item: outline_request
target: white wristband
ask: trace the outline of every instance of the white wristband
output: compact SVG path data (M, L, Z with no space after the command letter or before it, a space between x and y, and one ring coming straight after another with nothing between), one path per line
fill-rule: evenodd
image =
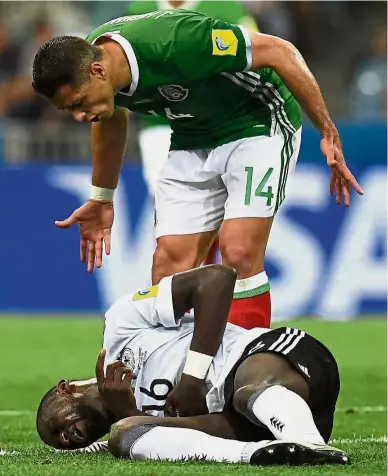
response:
M204 379L206 376L213 359L213 357L208 355L189 350L186 361L183 371L184 374L190 375L196 378L200 379Z
M92 185L91 188L90 194L90 198L91 200L108 202L113 202L114 195L115 191L115 189L111 189L103 188Z

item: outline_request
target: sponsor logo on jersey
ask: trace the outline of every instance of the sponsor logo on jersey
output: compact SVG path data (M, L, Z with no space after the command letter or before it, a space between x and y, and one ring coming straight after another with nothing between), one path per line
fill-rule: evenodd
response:
M132 297L132 301L137 301L143 299L152 298L157 296L158 292L158 285L155 285L151 287L146 289L137 291Z
M236 56L237 52L238 40L235 34L232 30L212 30L213 55L221 56L226 55Z
M135 359L134 354L131 348L128 347L123 349L123 350L120 354L118 360L120 360L125 366L129 368L133 371L135 367Z
M182 101L186 99L189 93L189 90L181 86L182 85L170 84L172 85L168 85L160 86L157 88L161 95L170 101L177 102Z

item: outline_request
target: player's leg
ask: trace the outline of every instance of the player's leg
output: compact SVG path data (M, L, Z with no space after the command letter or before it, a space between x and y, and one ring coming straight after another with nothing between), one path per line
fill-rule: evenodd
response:
M157 246L153 258L152 283L156 284L164 277L175 273L182 272L200 266L207 254L216 234L217 236L217 230L207 232L184 235L168 235L157 238Z
M246 328L270 326L271 312L271 303L268 279L265 273L264 258L274 216L279 208L285 196L285 189L290 176L296 164L301 138L301 130L294 132L280 132L271 137L257 137L243 140L228 154L228 147L224 147L227 161L226 172L222 178L229 193L225 206L225 217L220 233L220 247L224 263L236 269L238 276L231 310L230 321ZM227 145L231 148L233 144Z
M167 125L158 125L143 128L139 133L139 144L141 153L144 177L148 186L149 191L152 196L155 195L157 180L164 163L168 159L171 135L171 128ZM211 245L203 264L212 264L216 263L219 249L218 241L216 238ZM196 238L188 240L187 247L193 249L198 247L203 248ZM199 266L197 258L195 266ZM201 238L201 242L205 240L205 238Z
M336 459L345 456L343 452L326 446L333 424L334 412L339 390L339 381L338 368L334 358L324 346L303 331L287 328L281 328L262 335L252 343L246 352L247 356L238 367L234 377L234 388L233 405L235 409L253 422L267 427L278 440L289 441L303 445L297 448L299 458L305 457L313 460L332 456Z
M152 274L153 284L157 283L165 276L190 269L200 265L206 256L222 222L226 197L226 190L222 181L216 173L205 170L207 155L207 151L172 151L162 170L157 185L155 197L155 220L157 244L153 259L153 269Z
M347 457L339 451L329 456L322 449L320 453L303 444L267 440L246 442L215 436L210 433L217 433L226 436L232 436L233 432L228 426L228 422L224 421L224 414L213 414L190 418L173 418L137 417L124 419L112 427L108 448L115 457L138 460L160 460L179 461L196 460L229 463L249 463L255 465L278 464L318 464L322 463L347 464ZM277 458L271 457L274 452Z
M143 171L144 177L148 186L150 194L154 197L158 177L164 163L168 157L170 144L171 130L168 125L159 125L157 126L146 127L140 130L139 135L139 145L142 159Z
M219 257L219 241L218 237L216 237L213 242L205 259L203 264L206 265L214 264L218 264L219 262L218 255Z
M249 462L249 456L258 448L257 444L237 441L235 429L239 425L239 432L248 422L240 416L223 413L216 413L207 415L185 418L179 418L137 417L124 419L112 427L109 442L109 451L117 457L140 459L162 459L179 460L197 457L214 461L237 462Z
M269 282L265 272L264 263L265 252L273 220L272 216L267 218L241 218L225 220L221 228L220 237L220 246L223 263L236 269L238 277L236 283L229 320L232 323L248 329L256 327L270 327L271 321L271 302Z

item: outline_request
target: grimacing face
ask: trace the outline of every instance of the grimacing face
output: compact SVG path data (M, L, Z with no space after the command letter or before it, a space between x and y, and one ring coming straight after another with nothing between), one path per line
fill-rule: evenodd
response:
M75 88L71 85L65 85L59 88L56 94L51 100L52 104L58 109L64 111L69 111L77 122L98 122L105 119L109 119L114 114L114 95L115 93L108 76L105 67L100 63L93 63L90 67L90 73L89 80L84 83L79 87Z
M46 413L43 419L44 423L40 427L40 433L45 443L58 449L76 449L85 447L96 441L104 435L109 432L110 424L108 417L102 405L94 388L90 387L85 389L76 389L67 381L61 381L58 385L56 390L45 411Z

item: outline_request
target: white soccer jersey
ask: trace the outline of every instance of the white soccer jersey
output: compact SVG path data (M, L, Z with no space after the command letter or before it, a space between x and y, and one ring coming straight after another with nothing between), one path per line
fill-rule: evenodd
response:
M174 315L171 286L172 277L166 277L157 285L121 298L108 310L105 316L104 345L106 352L105 366L119 359L130 367L137 377L134 381L134 391L138 409L156 416L164 416L164 406L168 394L179 381L190 345L194 327L194 317L187 313L182 320L176 321ZM207 403L210 412L222 411L224 405L223 388L225 379L249 343L256 338L270 329L257 328L249 331L228 323L222 342L209 370L207 377L209 392L207 396Z

